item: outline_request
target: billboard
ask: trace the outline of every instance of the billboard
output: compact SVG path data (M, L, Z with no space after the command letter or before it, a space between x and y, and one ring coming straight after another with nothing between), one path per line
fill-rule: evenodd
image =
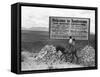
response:
M89 31L90 19L88 18L82 18L68 17L49 17L49 22L50 30L49 28L50 32L50 39L69 39L70 35L71 36L77 40L88 40Z

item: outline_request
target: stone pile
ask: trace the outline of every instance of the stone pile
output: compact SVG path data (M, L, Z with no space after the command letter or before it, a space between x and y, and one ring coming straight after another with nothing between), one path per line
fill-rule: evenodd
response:
M60 52L56 52L56 48L52 45L47 45L45 46L44 46L38 54L36 61L39 63L44 63L48 65L50 68L53 64L57 63L60 63L61 59L60 61L61 52L59 51Z
M65 65L68 61L69 63L71 62L67 60L60 50L57 51L55 46L51 45L45 45L40 51L40 52L36 54L34 53L30 53L26 51L23 51L22 54L22 62L27 62L28 64L28 61L33 62L29 64L35 63L36 65L40 65L44 64L48 66L49 69L56 68L54 66L58 64L59 65L60 64L64 64L65 62ZM77 52L78 60L78 64L85 66L95 66L95 49L92 47L88 45L86 46L82 49L82 50ZM67 59L69 57L70 60L72 58L70 57L66 54Z
M82 50L78 52L79 62L79 64L87 66L94 66L95 64L95 49L92 47L88 45L86 46L82 49Z

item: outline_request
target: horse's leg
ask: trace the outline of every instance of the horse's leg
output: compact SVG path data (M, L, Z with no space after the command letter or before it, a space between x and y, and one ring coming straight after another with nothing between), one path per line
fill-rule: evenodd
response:
M78 57L76 53L75 51L76 63L78 63Z

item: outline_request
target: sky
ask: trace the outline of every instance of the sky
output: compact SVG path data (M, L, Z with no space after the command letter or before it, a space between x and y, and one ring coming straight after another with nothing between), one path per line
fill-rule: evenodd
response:
M75 17L86 18L90 18L90 31L91 33L95 33L95 11L93 10L87 10L73 9L66 9L54 8L50 8L36 7L27 7L29 6L25 7L27 6L23 6L21 7L22 11L21 9L21 14L22 18L21 16L22 25L21 23L22 28L26 28L29 29L27 28L38 27L42 27L49 28L49 16L53 16L64 17Z

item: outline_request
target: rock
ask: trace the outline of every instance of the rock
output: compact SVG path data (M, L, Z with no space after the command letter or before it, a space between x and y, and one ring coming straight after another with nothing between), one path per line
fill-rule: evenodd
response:
M81 64L87 66L94 66L95 64L95 49L92 47L88 45L86 46L82 49L82 50L77 53L77 54L79 58L79 64Z
M61 55L62 55L61 51L57 52L56 51L56 47L55 47L52 45L48 45L44 46L38 54L37 59L37 61L40 65L40 63L44 63L47 64L49 69L52 68L52 65L57 63L61 63ZM63 60L63 59L62 58L62 60Z

